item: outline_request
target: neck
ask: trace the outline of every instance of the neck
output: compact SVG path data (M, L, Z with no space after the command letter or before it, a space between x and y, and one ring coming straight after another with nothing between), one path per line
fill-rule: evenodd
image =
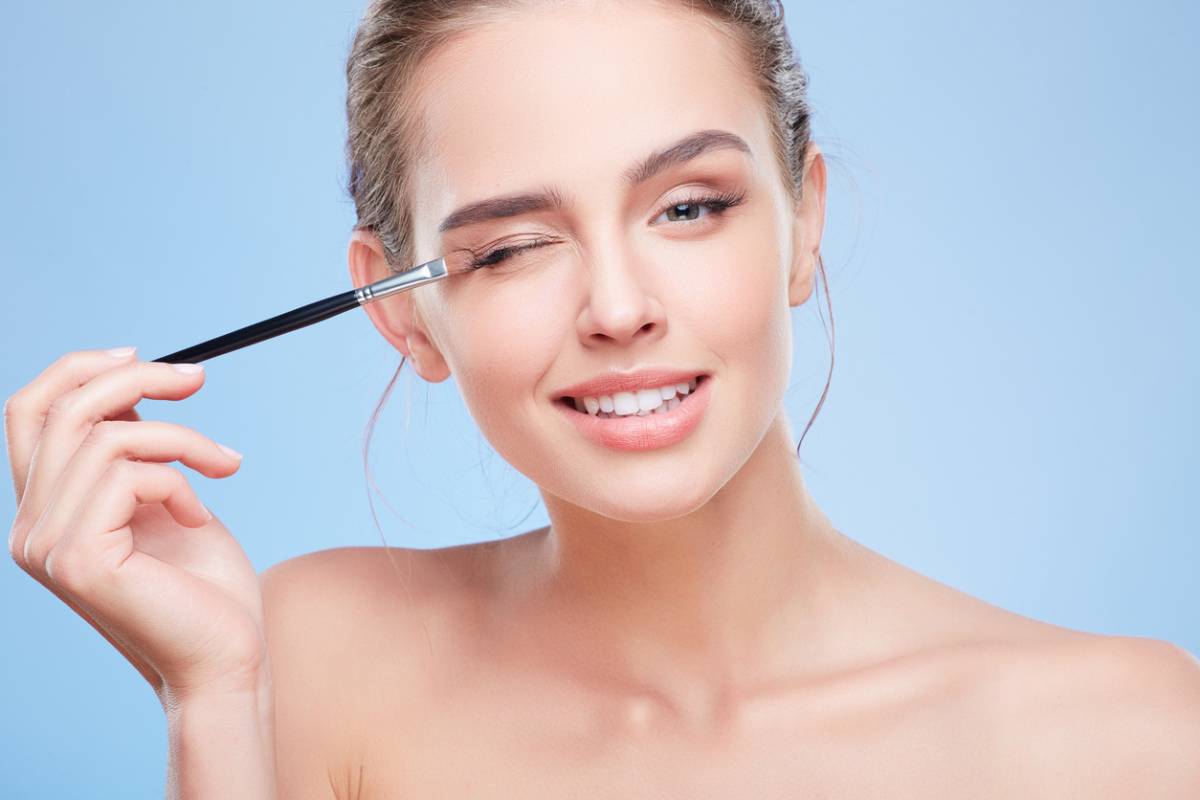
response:
M543 494L552 523L540 543L541 579L535 602L540 609L553 609L574 652L609 679L695 706L794 674L819 658L817 647L828 631L834 580L842 561L841 537L809 497L792 444L786 416L781 412L756 450L733 478L701 508L677 518L649 523L629 523L605 517Z

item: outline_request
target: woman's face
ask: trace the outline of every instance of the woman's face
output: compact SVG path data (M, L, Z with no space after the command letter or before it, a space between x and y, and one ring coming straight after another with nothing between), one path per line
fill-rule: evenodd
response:
M698 14L650 3L605 2L546 5L497 18L446 45L423 63L417 109L431 145L415 162L414 228L417 264L463 247L483 256L505 246L541 245L410 293L436 357L415 355L425 377L438 373L434 359L455 376L466 404L484 434L503 457L550 494L607 517L640 522L676 517L704 504L743 466L781 410L792 357L790 307L808 299L823 213L823 167L818 196L794 211L776 163L765 112L733 45ZM633 451L606 447L584 436L557 405L564 388L609 371L630 371L646 367L670 367L710 375L707 409L688 437L667 446ZM489 198L543 191L557 193L563 205L439 229L453 211ZM698 131L723 131L739 139L714 137L721 145L629 183L630 169ZM704 205L705 199L722 195L742 198L722 213Z

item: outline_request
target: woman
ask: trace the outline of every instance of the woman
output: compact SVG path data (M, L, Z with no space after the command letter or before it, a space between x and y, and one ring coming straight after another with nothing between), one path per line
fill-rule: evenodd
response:
M189 798L602 797L1196 797L1200 786L1200 669L1188 653L1164 641L1088 634L1017 616L912 572L837 532L805 490L783 404L792 352L790 311L813 296L824 221L825 165L810 137L803 79L774 6L751 1L464 2L375 2L360 25L348 67L350 185L360 219L347 253L354 286L452 251L471 253L474 271L366 306L373 323L427 382L455 376L474 419L500 454L538 485L552 524L506 540L427 551L340 547L289 560L258 577L231 533L204 509L171 459L216 478L236 473L239 457L192 429L140 419L133 406L143 397L181 400L201 388L204 372L140 361L135 353L73 352L9 399L6 429L19 505L9 547L19 564L102 632L154 686L169 720L169 795Z

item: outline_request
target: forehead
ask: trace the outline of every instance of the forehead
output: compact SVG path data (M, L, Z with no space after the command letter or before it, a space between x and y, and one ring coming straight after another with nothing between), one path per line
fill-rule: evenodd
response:
M657 148L695 130L720 127L743 136L756 151L767 145L768 135L752 80L733 42L700 13L647 1L536 4L492 18L443 46L423 62L414 111L419 114L427 144L414 166L415 216L419 240L453 207L492 194L549 184L592 193L617 188L620 171Z

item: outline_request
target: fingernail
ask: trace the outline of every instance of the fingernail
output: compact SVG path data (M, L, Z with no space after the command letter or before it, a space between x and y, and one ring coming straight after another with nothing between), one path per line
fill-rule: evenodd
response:
M217 445L223 452L232 457L240 460L243 457L241 453L226 446L218 443Z
M203 366L199 364L180 363L172 364L172 365L175 370L186 374L195 374L203 371Z
M205 506L201 505L202 509L206 516L206 520L212 520L213 516L212 512L208 510Z
M105 352L109 355L115 358L122 358L131 355L137 348L132 346L128 346L126 347L120 347L106 350Z

